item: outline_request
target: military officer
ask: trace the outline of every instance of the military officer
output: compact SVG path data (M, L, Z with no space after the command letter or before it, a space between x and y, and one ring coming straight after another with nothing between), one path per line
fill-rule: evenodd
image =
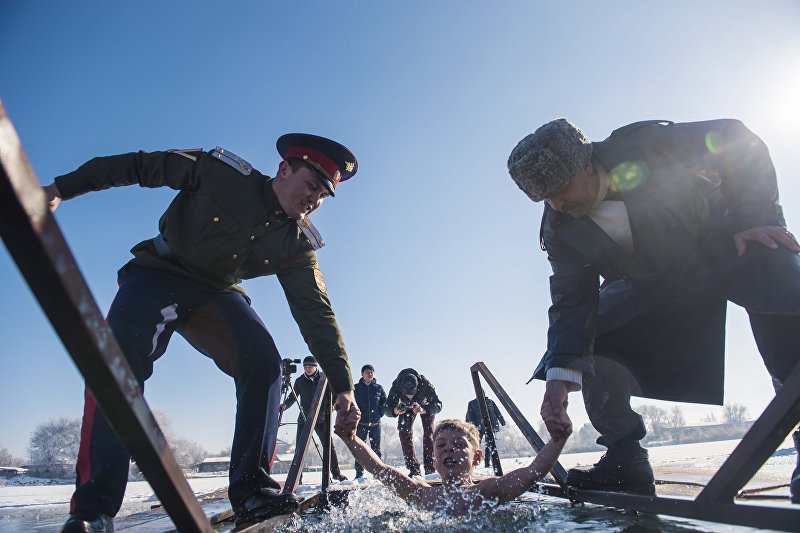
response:
M729 300L747 309L756 343L769 373L779 384L799 362L797 347L800 341L800 245L786 226L779 200L776 174L766 144L739 120L727 119L688 123L645 121L623 126L601 142L591 142L570 120L557 119L542 126L518 143L507 160L511 177L532 201L546 201L541 228L541 243L553 268L547 351L535 375L548 381L540 413L553 437L571 428L566 411L567 391L582 389L587 412L608 451L592 469L570 469L566 483L579 488L655 494L653 474L647 452L638 442L646 435L642 418L629 407L631 394L664 400L722 404L723 399L725 310ZM800 465L791 484L793 501L800 502Z
M331 140L310 134L288 134L278 138L277 149L282 159L274 179L262 174L243 159L225 149L140 152L95 158L45 187L53 211L62 200L116 186L169 187L180 191L160 219L158 235L133 247L133 259L118 272L119 289L108 315L108 322L141 386L152 373L154 361L165 353L171 335L176 331L235 381L237 408L231 455L229 499L241 521L295 508L298 500L292 494L280 495L280 485L267 474L275 453L280 400L281 358L268 330L250 306L250 299L239 284L242 280L268 275L278 276L293 315L310 350L321 363L336 395L337 427L355 432L358 410L353 395L353 383L344 344L317 260L316 251L324 242L308 218L340 184L357 172L357 162L350 150ZM120 509L126 485L130 457L87 389L76 484L65 532L113 531L112 518Z

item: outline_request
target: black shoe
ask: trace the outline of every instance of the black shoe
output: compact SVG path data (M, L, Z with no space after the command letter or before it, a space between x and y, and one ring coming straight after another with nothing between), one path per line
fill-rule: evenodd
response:
M113 533L114 529L113 522L113 517L102 514L94 516L80 517L75 515L71 515L62 528L61 533Z
M332 477L337 481L343 481L348 480L348 478L340 472L341 473L333 474Z
M421 477L421 473L419 469L411 469L409 472L409 477L413 477L416 476Z
M648 452L639 445L638 441L623 441L612 446L593 467L586 470L576 469L570 469L567 474L566 484L579 489L620 492L647 495L655 495L654 473L648 459Z
M298 509L300 501L293 493L281 493L276 490L265 488L259 488L256 493L242 503L234 508L236 519L235 523L238 526L243 523L265 520L272 517L290 513Z
M796 504L800 503L800 430L793 433L793 438L798 455L797 460L797 465L793 472L790 484L791 502Z

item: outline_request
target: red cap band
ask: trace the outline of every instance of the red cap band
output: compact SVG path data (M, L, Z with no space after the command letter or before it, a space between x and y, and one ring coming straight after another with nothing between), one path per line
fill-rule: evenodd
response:
M312 148L300 146L292 146L286 150L285 157L287 159L291 158L304 159L308 159L320 167L335 186L341 178L341 171L334 161L321 152Z

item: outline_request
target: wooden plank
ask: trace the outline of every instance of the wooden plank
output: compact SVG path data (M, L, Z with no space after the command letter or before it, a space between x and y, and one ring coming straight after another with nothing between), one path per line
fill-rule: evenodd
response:
M35 176L4 107L0 102L0 235L22 274L112 426L126 446L179 529L190 531L211 531L210 526L179 467L144 398L140 387L102 315L48 206L44 192Z

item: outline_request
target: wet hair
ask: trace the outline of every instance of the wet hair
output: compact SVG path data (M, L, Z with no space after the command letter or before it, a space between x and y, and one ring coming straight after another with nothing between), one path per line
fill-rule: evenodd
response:
M434 441L439 433L445 430L452 430L461 433L475 449L480 449L480 435L478 430L474 425L458 419L445 419L438 423L432 434Z

